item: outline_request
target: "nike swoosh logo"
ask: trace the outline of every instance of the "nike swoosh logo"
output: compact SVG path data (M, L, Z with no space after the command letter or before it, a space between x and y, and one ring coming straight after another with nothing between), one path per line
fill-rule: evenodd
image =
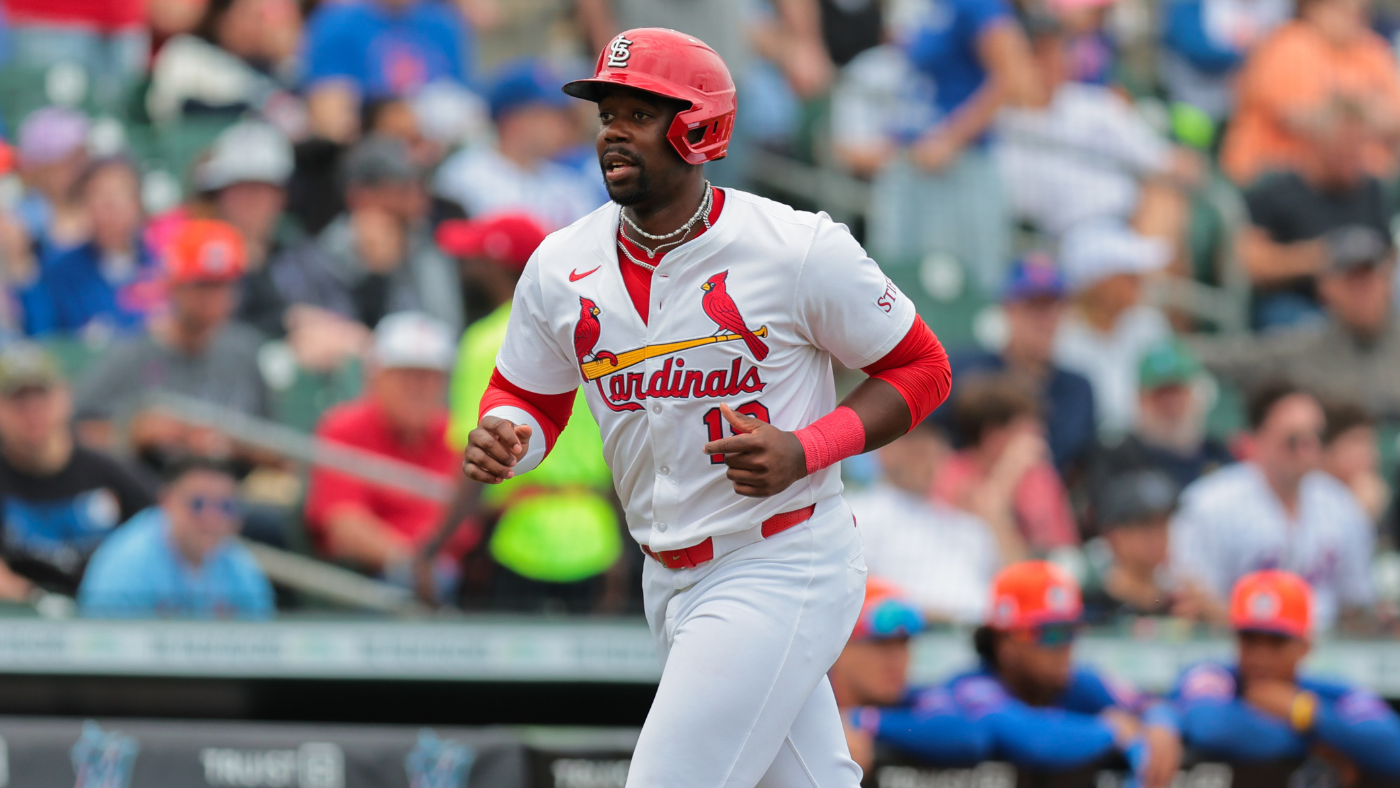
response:
M600 269L601 265L579 275L576 269L572 270L569 276L569 280L572 282L576 282L590 275Z

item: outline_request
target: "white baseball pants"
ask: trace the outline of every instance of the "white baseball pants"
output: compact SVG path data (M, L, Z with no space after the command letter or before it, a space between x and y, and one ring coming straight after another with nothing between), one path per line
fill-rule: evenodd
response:
M866 574L860 537L846 501L837 496L820 503L811 519L788 530L719 557L693 569L668 570L649 558L643 576L646 613L664 667L660 686L635 748L626 787L630 788L857 788L862 772L849 755L836 703L826 674L846 643L863 603Z

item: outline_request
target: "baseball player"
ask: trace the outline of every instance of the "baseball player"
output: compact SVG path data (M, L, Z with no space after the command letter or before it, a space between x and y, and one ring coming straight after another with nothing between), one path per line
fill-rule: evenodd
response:
M729 71L712 49L682 32L648 28L622 32L602 51L593 77L566 84L564 92L599 104L597 150L612 203L544 240L518 283L506 336L465 453L464 472L484 483L497 483L535 468L565 426L576 389L583 385L632 535L647 555L643 577L646 613L665 669L631 763L628 786L857 786L861 771L849 757L827 672L845 644L861 607L866 571L854 519L840 496L839 460L884 445L920 421L945 398L951 377L942 347L902 294L840 224L736 190L711 188L701 165L725 155L734 124L735 92ZM837 406L833 385L832 358L871 375Z
M1237 634L1238 659L1234 665L1204 663L1185 670L1172 695L1181 718L1181 731L1186 744L1203 753L1233 761L1270 761L1297 758L1313 753L1334 764L1354 782L1358 772L1379 779L1400 779L1400 717L1381 699L1369 691L1300 674L1299 665L1309 652L1315 619L1312 589L1300 576L1281 570L1264 570L1245 575L1235 584L1230 604L1230 621Z
M1175 778L1182 753L1171 706L1153 701L1124 684L1107 679L1091 668L1073 663L1072 648L1083 612L1079 586L1067 572L1046 561L1023 561L1004 568L993 582L989 624L976 630L974 643L982 664L938 686L915 688L895 707L856 710L851 717L857 729L885 744L935 764L959 766L993 758L1006 760L1021 768L1052 773L1089 767L1117 753L1125 757L1143 788L1165 788Z

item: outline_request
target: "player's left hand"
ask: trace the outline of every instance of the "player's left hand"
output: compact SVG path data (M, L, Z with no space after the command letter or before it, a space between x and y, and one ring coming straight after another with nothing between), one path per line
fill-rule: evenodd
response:
M732 482L736 493L747 496L764 497L775 495L806 475L806 458L801 444L796 436L748 415L737 413L726 404L720 404L720 412L736 434L732 437L706 443L702 451L708 455L723 455L723 461L728 467L727 478Z
M1177 732L1165 726L1155 725L1144 728L1143 737L1147 750L1147 758L1141 776L1143 788L1168 788L1176 777L1180 766L1183 749Z

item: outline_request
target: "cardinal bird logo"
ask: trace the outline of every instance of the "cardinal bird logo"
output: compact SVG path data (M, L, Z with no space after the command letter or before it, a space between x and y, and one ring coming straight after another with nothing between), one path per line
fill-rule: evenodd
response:
M734 301L726 291L727 270L713 276L700 287L705 293L702 297L702 307L706 315L716 323L722 330L740 336L757 362L763 361L769 353L769 348L755 333L748 328Z
M590 359L605 358L611 360L614 366L617 362L616 356L606 351L594 353L594 349L600 338L601 326L598 317L602 312L593 300L580 296L581 311L574 333L574 342L576 354L581 365Z

